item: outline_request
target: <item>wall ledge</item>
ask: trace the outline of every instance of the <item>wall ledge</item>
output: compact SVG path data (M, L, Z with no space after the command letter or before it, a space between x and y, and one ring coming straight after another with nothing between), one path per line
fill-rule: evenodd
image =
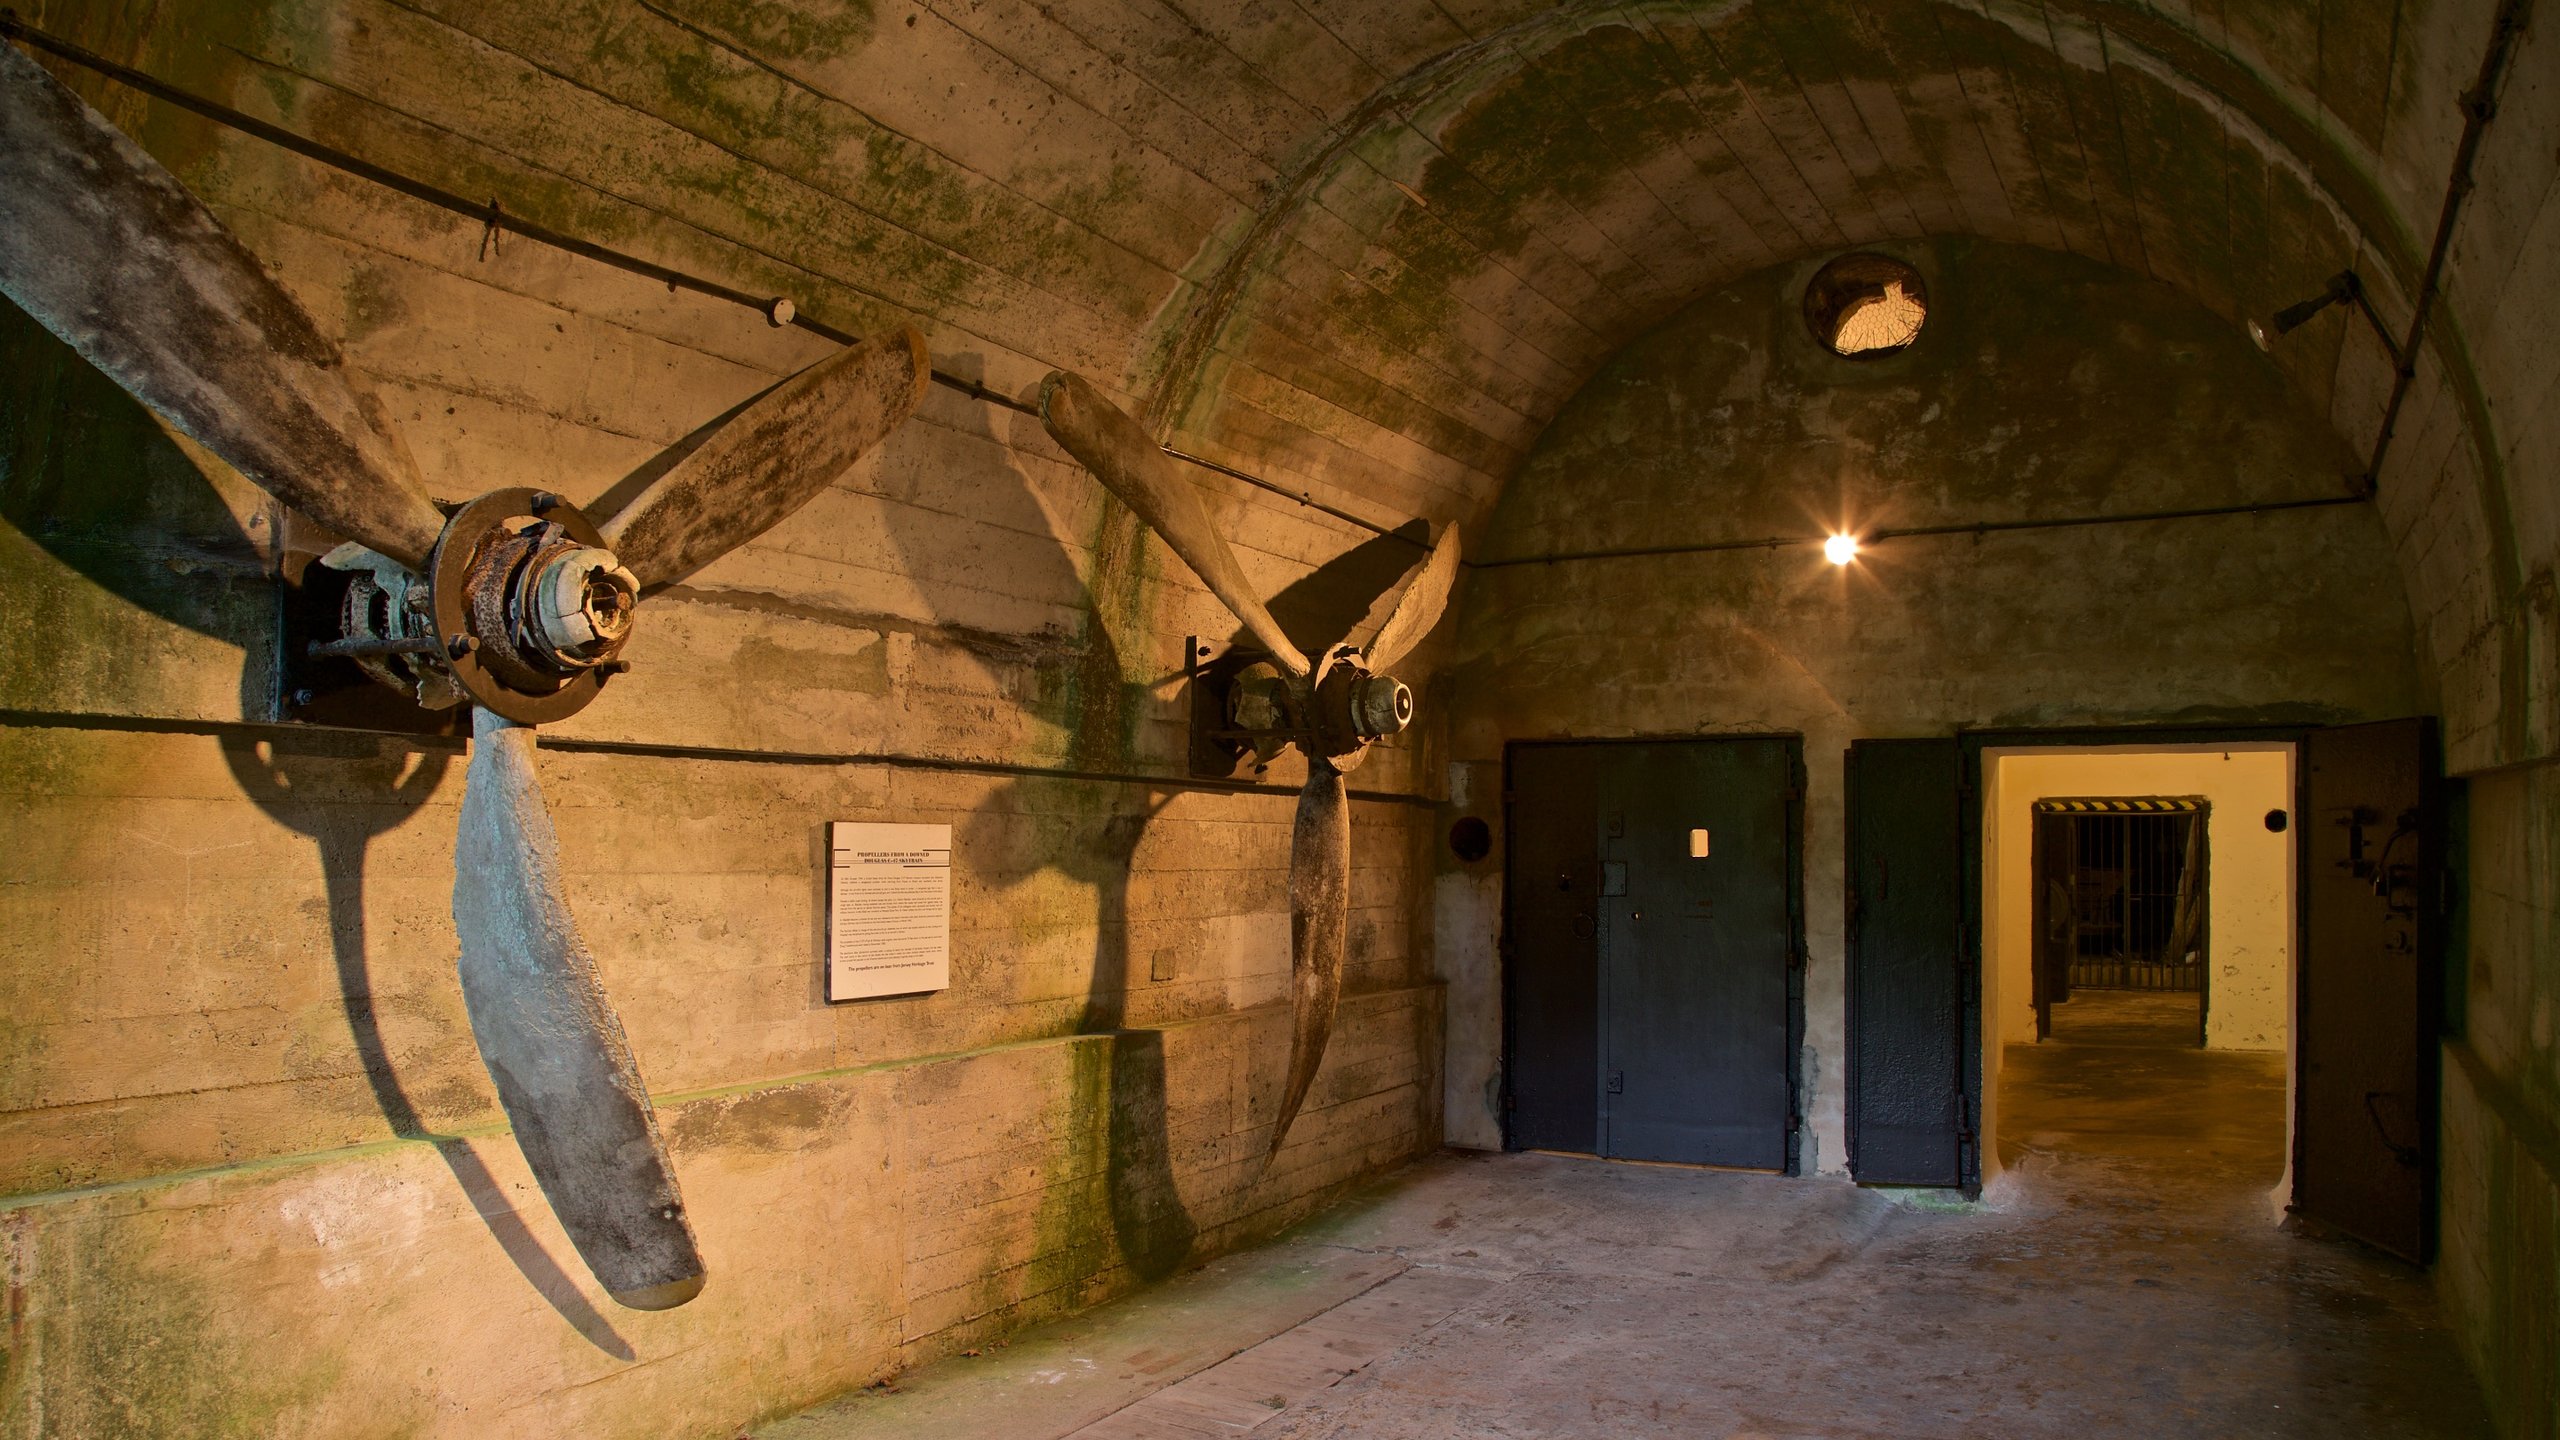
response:
M0 1195L0 1216L109 1196L145 1193L206 1180L287 1170L511 1135L510 1125L488 1124L191 1168L94 1185ZM1105 1042L1119 1035L1191 1030L1206 1026L1254 1022L1286 1011L1285 1001L1270 1003L1154 1025L1030 1038L956 1051L939 1052L683 1091L652 1094L652 1104L665 1111L698 1102L793 1089L861 1076L918 1069L1005 1054ZM1445 991L1447 982L1434 979L1410 985L1346 993L1339 1000L1344 1016L1406 998Z

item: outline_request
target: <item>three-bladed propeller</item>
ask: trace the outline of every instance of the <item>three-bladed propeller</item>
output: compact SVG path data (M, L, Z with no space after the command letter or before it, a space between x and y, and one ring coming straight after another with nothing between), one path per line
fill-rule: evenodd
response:
M370 620L331 650L432 703L466 698L478 706L455 856L460 978L475 1037L527 1160L579 1254L618 1302L638 1309L669 1309L700 1292L705 1272L636 1062L563 894L557 842L534 774L532 725L576 713L618 669L642 592L681 579L796 511L917 408L930 373L923 338L910 328L849 347L776 386L598 526L557 496L535 489L497 489L445 515L382 411L350 383L339 351L214 215L154 160L14 46L0 44L0 290L109 377L279 500L353 542L331 562L361 569Z
M1249 584L1193 486L1138 424L1079 376L1055 371L1042 386L1041 413L1048 432L1163 538L1266 650L1270 661L1239 674L1231 703L1231 718L1271 746L1295 744L1309 766L1293 826L1289 894L1292 930L1292 1043L1282 1100L1265 1160L1276 1155L1319 1069L1338 1001L1348 924L1350 832L1344 774L1359 764L1371 742L1401 732L1413 718L1413 693L1390 672L1431 630L1444 610L1460 563L1458 527L1448 525L1365 652L1339 643L1310 658L1292 643Z

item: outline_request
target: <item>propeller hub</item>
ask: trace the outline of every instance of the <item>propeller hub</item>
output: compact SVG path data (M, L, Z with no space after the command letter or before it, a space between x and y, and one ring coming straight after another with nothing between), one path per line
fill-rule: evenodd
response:
M1310 758L1322 757L1340 769L1348 769L1370 743L1402 732L1413 718L1414 702L1410 689L1395 677L1368 671L1356 652L1346 649L1335 653L1314 683L1308 708L1312 720Z
M1380 674L1361 675L1351 683L1349 696L1351 729L1364 740L1374 740L1398 734L1410 724L1414 711L1414 701L1410 687L1394 677Z
M434 630L453 675L472 703L522 725L548 723L569 717L594 699L604 678L623 667L616 657L629 638L641 587L581 511L552 494L509 488L484 495L453 512L427 565Z
M531 581L525 609L531 634L549 658L565 669L584 669L612 656L630 635L640 584L609 550L587 546L573 546L545 557Z

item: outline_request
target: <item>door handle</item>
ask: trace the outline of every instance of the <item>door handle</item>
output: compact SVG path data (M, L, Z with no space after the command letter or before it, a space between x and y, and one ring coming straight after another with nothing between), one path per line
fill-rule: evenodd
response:
M2387 1096L2405 1102L2405 1098L2397 1092L2369 1091L2364 1094L2364 1107L2377 1136L2399 1165L2410 1168L2419 1168L2423 1158L2421 1151L2416 1145L2403 1146L2393 1139L2377 1106L2377 1101Z

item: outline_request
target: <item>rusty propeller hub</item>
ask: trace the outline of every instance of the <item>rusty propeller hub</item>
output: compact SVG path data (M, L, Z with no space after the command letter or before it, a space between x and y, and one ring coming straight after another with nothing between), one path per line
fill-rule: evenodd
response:
M1349 770L1372 742L1400 733L1412 722L1415 701L1409 687L1391 675L1370 671L1357 651L1346 647L1323 659L1313 682L1288 677L1266 662L1239 672L1229 693L1228 720L1237 733L1249 739L1260 763L1267 764L1284 745L1293 743L1312 758L1324 760L1338 770Z
M640 589L638 581L605 546L596 528L576 507L547 492L509 488L481 496L450 516L428 562L432 631L455 680L471 701L520 724L549 723L574 714L594 698L606 678L628 667L618 658L631 633Z

